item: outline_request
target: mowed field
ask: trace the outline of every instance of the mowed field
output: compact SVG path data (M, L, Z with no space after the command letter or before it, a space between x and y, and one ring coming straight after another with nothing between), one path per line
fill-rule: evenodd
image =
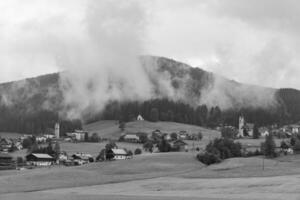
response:
M251 200L256 199L287 199L296 200L300 199L300 156L289 156L283 157L273 160L264 159L265 168L262 170L263 159L261 157L243 158L236 158L227 160L220 164L206 167L197 161L192 153L164 153L160 154L146 154L138 156L131 160L96 163L78 167L41 169L24 171L20 171L16 174L0 175L0 200L42 200L65 199L79 200L83 199L94 200L115 200L119 199L124 200L138 199L155 200L161 199L165 200L198 199L247 199Z

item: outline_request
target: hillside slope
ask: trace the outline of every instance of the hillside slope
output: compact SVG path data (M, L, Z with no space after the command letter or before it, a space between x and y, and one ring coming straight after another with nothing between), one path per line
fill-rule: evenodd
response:
M126 123L125 131L131 133L143 132L150 134L155 130L159 130L164 133L170 133L175 132L186 131L189 133L197 133L200 131L203 135L203 139L205 140L210 138L219 137L220 133L217 131L208 129L198 126L179 123L171 122L157 122L139 121L130 122ZM121 136L121 132L118 125L117 121L111 121L108 120L104 121L99 121L94 123L88 124L83 126L84 129L90 131L90 133L97 133L100 137L117 139Z
M188 104L194 108L205 103L208 107L213 106L219 106L222 111L232 110L236 113L229 113L229 120L224 122L233 125L237 120L237 116L240 111L245 111L244 114L250 121L259 120L268 118L265 123L289 123L300 121L300 91L292 89L275 89L249 85L239 83L235 81L229 80L198 68L194 68L188 65L168 58L149 56L143 56L141 59L141 66L146 72L155 94L156 99L164 98ZM72 105L66 104L63 90L61 84L61 74L56 73L8 83L0 84L0 131L36 133L45 132L46 129L53 126L56 121L64 119L65 114ZM89 109L77 114L82 116L83 122L96 116L101 116L101 113L94 113L94 109L91 106ZM108 103L118 99L110 99L105 103ZM93 84L86 87L93 89ZM115 130L106 130L109 132L115 132ZM164 89L160 86L166 86ZM82 98L90 98L88 97L79 97Z

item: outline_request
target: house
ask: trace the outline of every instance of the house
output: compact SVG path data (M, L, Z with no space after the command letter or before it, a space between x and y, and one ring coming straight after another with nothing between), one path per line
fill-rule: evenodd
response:
M138 136L134 134L128 134L124 136L124 141L136 143L140 142L140 140Z
M137 117L137 121L144 121L144 118L139 114Z
M15 169L15 165L13 159L13 157L7 154L1 153L0 154L0 170L9 169Z
M183 151L187 152L188 150L188 144L184 142L185 141L178 139L180 140L176 140L175 143L174 141L172 145L173 149L177 150L181 152L185 152Z
M129 157L127 152L123 149L110 149L112 150L108 150L106 154L106 158L109 160L123 160L131 158Z
M186 131L180 131L178 135L178 138L184 140L186 140L188 137L188 135Z
M84 141L85 139L85 135L89 133L87 131L79 130L75 130L75 131L71 133L67 133L67 137L68 136L72 138L77 141Z
M47 154L37 153L33 153L26 156L27 163L28 165L39 166L49 166L54 164L55 160L53 157Z
M75 163L75 164L80 165L86 164L90 162L94 162L94 159L93 159L92 155L84 153L75 153L77 154L73 154L72 157Z
M259 132L262 137L265 137L269 135L270 134L269 129L265 127L261 127L260 129L259 127Z
M299 133L300 125L294 124L293 124L289 126L291 130L292 134L298 134Z

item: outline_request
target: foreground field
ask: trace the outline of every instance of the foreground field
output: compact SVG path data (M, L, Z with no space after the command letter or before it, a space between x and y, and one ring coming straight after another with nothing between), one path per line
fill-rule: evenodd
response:
M218 165L213 165L207 168L194 159L194 155L190 153L167 153L163 154L150 154L138 156L131 160L99 163L78 167L45 169L21 171L16 174L9 173L0 175L0 200L51 200L56 199L79 200L83 199L96 200L118 200L136 200L141 199L152 200L165 199L163 200L198 199L267 199L290 199L295 200L300 199L300 156L292 156L282 157L275 160L263 159L259 157L247 158L238 158L230 159ZM263 160L265 167L262 171L262 166Z

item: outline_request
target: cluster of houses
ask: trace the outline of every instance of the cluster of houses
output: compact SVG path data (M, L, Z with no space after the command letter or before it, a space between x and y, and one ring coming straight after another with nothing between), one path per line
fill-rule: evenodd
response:
M281 127L277 125L267 126L269 127L263 126L258 128L258 132L260 133L260 136L264 137L270 134L271 133L275 136L279 137L280 138L289 138L296 134L300 133L300 125L298 124L292 124L288 125L285 125ZM232 126L222 126L228 128L229 128L236 132L238 138L253 137L254 129L254 123L248 123L243 116L239 116L239 123L238 128L236 128Z
M19 150L23 149L22 142L21 138L11 139L13 138L0 138L0 152L4 153L8 153L10 151Z
M183 140L198 140L199 135L197 134L190 134L185 131L181 131L177 133L176 132L170 133L164 133L159 130L154 130L151 134L143 133L144 137L147 137L147 140L154 141L159 141L163 138L167 141L169 142L173 149L177 149L179 151L188 151L188 144ZM143 142L140 136L141 133L134 134L136 133L126 133L128 134L123 134L119 140L131 143L141 143Z

